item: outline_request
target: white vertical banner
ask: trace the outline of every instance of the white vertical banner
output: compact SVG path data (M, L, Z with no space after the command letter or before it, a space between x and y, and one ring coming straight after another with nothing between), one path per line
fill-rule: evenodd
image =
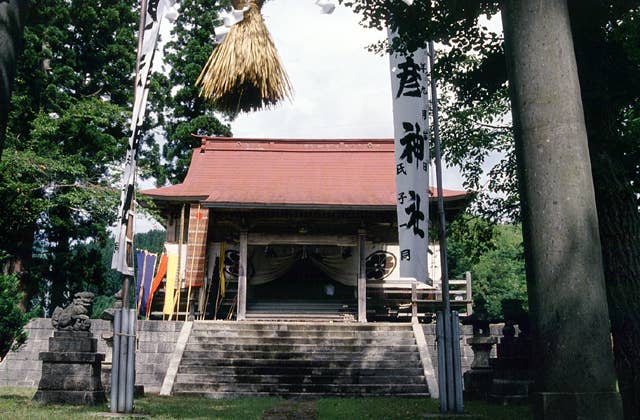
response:
M428 273L427 255L428 251L428 239L429 181L428 177L429 157L428 83L427 74L428 53L426 49L420 49L412 53L400 54L392 52L390 56L391 81L393 100L396 182L396 197L400 255L400 277L413 278L420 282L432 285ZM394 35L390 31L389 35L390 41Z
M134 100L131 124L131 134L124 163L123 178L123 185L118 213L114 252L112 259L112 268L126 275L133 276L133 251L132 247L133 231L133 215L131 211L135 185L136 162L139 145L139 129L144 120L145 111L149 85L149 76L158 38L160 24L163 18L175 4L176 0L148 0L146 10L140 12L146 14L144 32L138 35L143 38L141 48L138 52L140 64L135 81Z

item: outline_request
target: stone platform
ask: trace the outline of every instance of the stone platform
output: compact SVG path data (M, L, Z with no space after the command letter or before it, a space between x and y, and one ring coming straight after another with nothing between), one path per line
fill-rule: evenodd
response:
M64 403L78 405L93 405L100 404L106 401L104 389L101 380L101 365L105 357L103 353L97 353L97 340L89 331L62 331L56 330L53 337L49 337L49 351L40 353L39 357L42 362L42 375L33 401L45 403Z

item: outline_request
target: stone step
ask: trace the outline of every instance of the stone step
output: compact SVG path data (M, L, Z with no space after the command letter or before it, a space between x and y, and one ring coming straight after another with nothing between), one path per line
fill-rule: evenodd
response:
M422 378L423 372L422 367L413 367L409 368L401 367L365 367L361 368L353 367L335 367L293 366L220 366L186 365L180 365L178 372L180 374L213 374L221 376L229 376L240 375L244 376L261 375L315 375L339 377L344 376L354 376L365 377L378 376L376 377L397 376L408 377L413 376Z
M333 323L313 322L243 322L221 321L195 321L193 327L193 331L206 330L227 330L236 331L243 330L296 331L399 331L412 331L411 326L407 324L395 323L372 323L362 324L350 322Z
M413 331L410 325L389 323L363 324L348 322L258 322L254 321L236 322L206 322L195 322L179 367L173 390L174 394L207 396L211 398L270 395L291 397L330 396L429 396Z
M232 376L209 373L178 373L177 380L180 383L217 384L219 383L236 384L240 386L247 384L263 384L292 385L309 384L318 385L322 384L327 385L354 385L358 384L365 385L388 384L393 385L404 384L417 385L425 385L425 380L423 376L410 376L412 377L398 376L368 375L369 376L351 375L287 375L283 374L269 375L252 375L236 374Z
M389 394L404 393L418 393L422 392L427 393L427 386L423 384L278 384L278 383L266 384L205 383L207 384L195 382L178 382L174 384L173 393L192 392L241 392L262 393L275 393L279 395L285 395L291 393L312 393L336 395L376 395L379 393Z
M358 369L373 368L379 369L422 368L422 363L418 360L390 360L378 361L356 360L298 360L264 359L244 358L240 357L231 359L220 359L216 360L208 359L183 357L181 364L182 367L193 366L198 366L203 368L226 367L280 367L303 368L354 368Z
M427 392L425 386L425 391L415 393L394 391L390 392L379 391L375 393L357 393L353 392L349 394L319 393L309 392L290 392L286 393L278 392L257 392L235 391L182 391L174 393L190 397L201 397L213 399L228 399L232 398L261 397L280 397L284 395L292 399L315 399L325 397L338 397L342 396L355 397L381 397L414 398L429 398L430 394Z
M190 352L197 351L203 351L203 352L220 350L221 351L241 352L248 351L265 351L265 349L274 353L279 352L314 352L318 353L327 352L349 352L360 353L368 351L374 352L380 351L392 354L403 352L417 351L417 345L394 345L378 346L339 344L327 344L323 345L305 344L293 344L289 343L279 344L240 344L222 343L200 344L193 344L189 343L185 350Z
M271 359L280 361L295 360L313 360L324 361L337 360L335 361L349 360L355 362L367 363L379 361L387 361L391 362L404 363L408 361L419 361L419 354L415 351L397 352L392 356L386 352L382 351L348 352L323 352L319 351L303 352L275 352L270 350L258 351L245 351L240 354L235 351L229 351L222 348L218 350L203 350L197 351L193 349L192 345L188 344L182 359L186 361L193 360L209 360L234 359L239 357L260 360Z
M414 337L398 339L387 337L373 338L351 337L343 337L339 338L331 337L310 337L308 338L300 337L219 337L215 338L209 337L190 337L189 343L196 345L226 345L230 344L241 345L303 345L326 346L332 345L347 346L370 346L374 347L391 346L410 346L416 343Z
M308 331L302 332L298 331L252 330L247 330L211 329L209 330L194 330L191 335L191 339L201 339L208 338L212 339L219 338L282 338L299 339L322 338L340 339L345 338L360 338L372 340L383 339L395 340L396 339L415 339L412 330L402 331L354 331L350 330L340 331Z

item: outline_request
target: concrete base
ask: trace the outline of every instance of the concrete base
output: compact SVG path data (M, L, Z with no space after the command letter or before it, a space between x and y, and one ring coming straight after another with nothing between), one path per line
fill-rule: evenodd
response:
M616 392L602 392L600 393L536 393L532 394L532 399L535 419L564 420L589 420L593 419L604 420L620 420L623 418L620 394Z

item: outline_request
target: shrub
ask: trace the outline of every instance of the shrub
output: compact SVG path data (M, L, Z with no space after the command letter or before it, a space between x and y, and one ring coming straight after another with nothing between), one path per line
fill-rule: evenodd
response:
M19 280L15 274L0 274L0 357L4 357L9 350L16 349L26 340L27 336L23 328L27 323L29 319L28 314L24 313L19 306L23 296L19 288Z

